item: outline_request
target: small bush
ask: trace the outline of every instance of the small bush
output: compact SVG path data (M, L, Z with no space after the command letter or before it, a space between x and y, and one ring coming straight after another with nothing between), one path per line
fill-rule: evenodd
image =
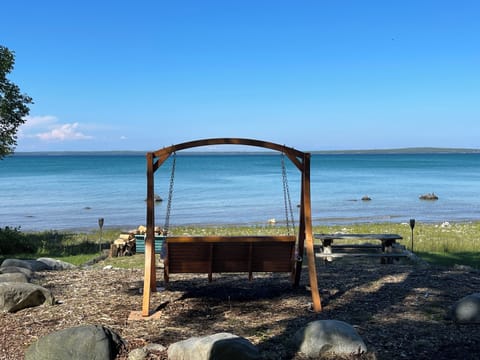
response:
M0 228L0 254L32 253L36 252L38 248L37 244L24 234L20 230L20 228L14 227L10 227L6 226L5 228Z
M53 231L31 232L24 233L20 231L20 228L12 227L0 228L0 255L35 254L41 256L52 256L56 257L83 254L91 254L98 253L102 248L105 249L109 247L109 242L103 241L102 243L91 241L86 234L79 234Z

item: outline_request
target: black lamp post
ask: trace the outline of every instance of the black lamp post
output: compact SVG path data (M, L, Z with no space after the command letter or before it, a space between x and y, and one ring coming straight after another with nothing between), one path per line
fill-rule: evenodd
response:
M414 236L414 232L413 232L415 225L415 219L410 219L410 222L409 222L411 230L411 247L412 253L414 253L413 240Z
M100 251L101 253L102 239L102 231L104 223L104 218L100 218L98 219L98 223L100 230L100 241L99 245Z

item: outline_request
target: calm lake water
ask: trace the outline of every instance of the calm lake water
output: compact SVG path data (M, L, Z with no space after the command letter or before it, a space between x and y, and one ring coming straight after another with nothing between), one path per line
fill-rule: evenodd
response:
M334 224L368 222L407 222L411 217L423 222L466 221L480 220L480 154L313 154L311 164L311 188L313 224ZM102 216L105 220L105 227L133 228L145 223L146 205L146 160L144 155L16 155L0 161L0 226L20 226L22 230L85 230L98 228L97 219ZM278 223L285 222L285 206L283 191L281 156L276 154L211 154L179 153L177 157L170 222L171 226L188 224L215 225L235 224L240 225L264 224L274 217ZM155 192L165 200L156 206L156 223L162 227L165 216L171 170L171 157L156 173ZM286 159L290 196L296 214L299 201L300 172ZM438 201L419 201L419 195L432 192L440 196ZM360 201L366 194L372 201Z

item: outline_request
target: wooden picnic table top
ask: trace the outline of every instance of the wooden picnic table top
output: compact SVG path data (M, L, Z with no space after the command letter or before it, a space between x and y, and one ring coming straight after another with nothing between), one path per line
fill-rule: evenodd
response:
M396 240L400 240L404 238L397 234L352 234L340 233L326 234L320 233L322 234L314 234L314 238L321 240L347 239L375 239L383 241Z

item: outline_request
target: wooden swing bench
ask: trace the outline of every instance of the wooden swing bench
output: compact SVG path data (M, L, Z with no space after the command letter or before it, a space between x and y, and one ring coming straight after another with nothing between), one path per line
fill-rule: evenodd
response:
M212 273L248 273L248 279L252 280L254 272L287 272L294 273L295 266L295 250L296 236L284 236L181 236L167 237L166 243L167 249L167 254L164 260L164 277L165 283L169 282L170 274L181 273L189 273L208 274L208 281L212 282Z
M247 273L250 280L255 272L291 272L293 286L299 285L303 259L305 249L308 264L309 280L312 298L312 309L317 312L321 311L321 302L316 273L311 218L310 179L310 154L278 144L254 139L232 138L211 138L191 141L174 145L146 154L147 162L147 206L145 248L145 270L141 316L147 318L151 315L150 308L151 293L157 291L156 282L155 253L155 227L154 172L173 154L169 193L164 232L168 233L169 216L172 196L175 170L175 155L177 151L195 147L217 145L242 145L259 147L281 152L285 208L288 228L288 207L293 225L293 212L290 201L284 157L288 157L301 174L300 205L298 238L290 235L280 236L166 236L166 256L164 260L164 273L165 283L169 282L170 275L177 273L193 273L208 274L208 280L212 281L212 273ZM301 256L296 258L297 251Z

